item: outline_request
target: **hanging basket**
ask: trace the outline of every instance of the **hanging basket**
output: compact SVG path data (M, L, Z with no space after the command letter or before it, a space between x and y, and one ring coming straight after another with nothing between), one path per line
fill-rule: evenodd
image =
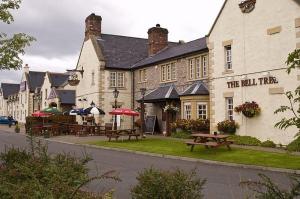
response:
M80 80L78 80L74 79L76 80L72 79L70 80L68 80L69 85L73 86L77 86L79 84Z

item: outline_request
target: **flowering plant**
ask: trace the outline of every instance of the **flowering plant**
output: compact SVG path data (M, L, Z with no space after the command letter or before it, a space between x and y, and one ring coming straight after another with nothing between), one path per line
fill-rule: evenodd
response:
M224 120L226 121L219 122L217 125L218 130L224 133L233 134L235 133L237 128L239 128L239 125L233 120Z
M202 119L192 120L182 119L178 119L173 123L172 122L171 127L173 130L178 128L179 129L186 131L194 130L195 131L209 131L209 129L210 123L208 119L204 120Z
M171 105L167 105L162 109L166 112L179 112L179 108Z
M234 111L239 113L242 112L244 116L249 117L247 118L251 118L260 114L261 110L259 106L256 102L252 101L253 102L246 102L243 104L236 107L235 107Z

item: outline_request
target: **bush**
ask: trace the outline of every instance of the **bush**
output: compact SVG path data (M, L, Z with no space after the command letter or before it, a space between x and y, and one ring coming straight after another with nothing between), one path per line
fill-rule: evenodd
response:
M226 121L219 122L217 125L218 131L222 132L226 134L235 134L237 128L239 128L239 125L234 121L228 120L224 120Z
M194 120L180 119L179 119L170 125L173 130L178 129L180 129L184 131L192 131L190 130L199 131L209 131L210 126L210 122L207 118L207 120L200 119Z
M20 128L19 124L16 124L15 129L15 133L20 133Z
M36 142L31 138L30 142L31 146L30 150L12 148L6 150L6 152L0 154L0 197L3 198L79 198L77 199L83 198L87 199L92 198L102 198L101 196L97 196L91 193L81 190L83 186L90 182L98 179L109 178L117 180L118 179L110 175L113 173L106 173L101 176L97 176L92 178L88 177L88 169L87 164L91 159L87 156L82 159L78 159L68 154L49 155L46 146L43 146L40 142Z
M287 146L287 150L290 151L300 152L300 137L297 138L297 139L293 141L289 144Z
M175 138L186 139L190 138L191 134L190 132L184 131L175 132L177 131L173 132L172 131L171 137Z
M261 141L256 138L249 136L243 136L233 135L228 138L233 141L235 142L233 143L239 145L254 146L259 146L261 145Z
M195 170L188 173L184 172L183 170L177 169L174 171L163 171L152 168L144 170L141 174L140 172L137 178L138 183L131 191L132 198L135 199L155 198L157 199L161 198L166 199L181 199L186 198L199 199L203 198L202 191L204 183L205 185L205 180L201 180L201 179L197 177Z
M273 141L269 140L266 141L261 143L262 148L263 147L274 148L276 147L276 145Z

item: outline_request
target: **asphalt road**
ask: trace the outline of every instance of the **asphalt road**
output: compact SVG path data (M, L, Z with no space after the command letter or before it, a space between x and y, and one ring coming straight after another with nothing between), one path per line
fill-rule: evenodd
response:
M145 168L154 167L166 170L177 168L181 168L187 171L196 168L199 176L207 181L204 192L205 198L212 199L234 199L245 198L249 193L245 188L241 188L238 184L242 181L251 179L254 180L258 178L257 173L263 173L269 176L277 183L285 187L289 182L287 175L282 173L232 167L214 165L177 160L133 154L125 152L120 152L101 149L87 148L80 146L71 145L54 142L49 142L49 153L68 152L73 153L77 156L81 156L85 151L93 157L93 159L89 164L91 170L90 175L92 176L99 172L103 172L111 170L117 171L122 181L120 182L102 182L89 185L88 189L95 191L104 191L110 188L115 188L115 195L117 199L125 199L130 198L130 188L137 183L136 178L137 174ZM26 138L22 135L0 131L0 150L3 151L7 147L16 146L23 147L27 146Z

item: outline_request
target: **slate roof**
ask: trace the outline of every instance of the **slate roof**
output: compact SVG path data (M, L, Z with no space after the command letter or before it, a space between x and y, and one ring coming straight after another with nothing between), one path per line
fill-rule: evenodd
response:
M56 90L56 94L58 95L58 99L59 98L61 103L64 104L70 104L75 105L75 90Z
M156 89L145 95L144 100L145 103L149 102L149 103L153 102L164 101L168 99L176 100L179 99L179 95L174 85L165 85L167 86L163 86L159 87ZM140 102L141 100L142 99L138 100Z
M199 81L195 83L188 87L181 95L182 96L199 95L209 95L209 92L207 87L203 82Z
M28 76L28 84L30 91L30 92L34 92L37 87L41 87L44 81L45 74L46 74L45 72L29 71Z
M206 37L202 37L204 38L197 39L190 42L171 47L166 48L163 50L152 56L146 58L135 64L132 68L136 68L141 67L152 64L162 61L181 56L189 54L200 51L208 50L206 41Z
M68 80L69 76L69 74L63 73L50 73L48 74L49 80L50 82L52 87L58 87L62 85Z
M18 93L20 89L20 84L3 83L2 83L1 84L1 88L4 99L8 99L8 96Z
M101 38L97 38L97 42L102 51L104 57L106 62L106 68L119 69L130 69L133 65L142 60L148 57L148 39L130 37L106 34L101 34ZM169 42L169 46L179 45L177 43Z

